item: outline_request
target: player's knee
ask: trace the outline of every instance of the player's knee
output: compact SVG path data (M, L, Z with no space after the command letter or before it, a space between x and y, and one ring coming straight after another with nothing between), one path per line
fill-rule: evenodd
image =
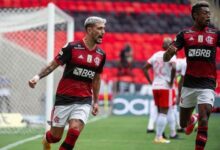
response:
M46 134L46 139L48 143L56 143L60 141L61 139L61 137L57 137L53 135L52 135L50 131L49 130Z
M199 117L199 125L202 126L207 126L208 124L208 118L206 117Z

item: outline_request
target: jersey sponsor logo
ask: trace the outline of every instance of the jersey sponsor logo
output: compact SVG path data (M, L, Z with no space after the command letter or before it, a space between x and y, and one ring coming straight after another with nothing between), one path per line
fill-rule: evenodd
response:
M87 55L87 62L90 63L92 62L92 55Z
M189 49L188 54L189 57L206 57L207 58L211 56L211 50L205 49Z
M210 36L207 36L206 39L205 39L208 44L213 44L214 42L214 38Z
M100 61L101 61L99 57L96 57L94 60L94 61L97 67L98 65L99 67Z
M83 77L93 79L95 75L95 72L90 70L78 67L75 67L73 71L73 73L74 75Z

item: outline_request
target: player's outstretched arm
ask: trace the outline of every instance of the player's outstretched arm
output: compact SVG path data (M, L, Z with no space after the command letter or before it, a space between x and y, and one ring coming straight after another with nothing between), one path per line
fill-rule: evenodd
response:
M92 113L95 117L98 113L99 111L98 99L100 87L101 82L100 75L101 74L96 74L94 78L92 83L93 95L93 100L92 109Z
M42 69L40 73L36 75L31 79L29 81L29 83L28 81L30 87L33 88L34 88L39 80L44 77L51 73L52 71L56 69L59 65L54 59L53 61L49 63L46 67Z
M171 45L170 45L166 51L163 56L163 60L164 62L168 62L173 56L175 53L176 55L177 48L175 46Z

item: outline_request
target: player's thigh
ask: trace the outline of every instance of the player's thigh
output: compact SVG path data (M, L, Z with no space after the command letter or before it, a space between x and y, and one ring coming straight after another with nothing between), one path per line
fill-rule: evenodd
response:
M181 91L181 95L180 99L179 106L183 108L191 108L196 106L197 104L197 98L199 93L198 93L197 89L191 88L183 87Z
M180 123L182 128L183 126L183 128L187 126L187 122L189 121L193 111L195 107L187 108L180 107Z
M73 108L72 109L72 105L60 105L58 106L54 106L54 109L52 110L51 119L51 126L54 127L65 127L65 126L68 121L68 119L71 113Z
M159 101L159 107L162 108L167 108L167 109L171 106L173 105L172 92L172 90L166 89L162 89L158 91L159 93L159 99L158 97Z
M214 104L215 98L215 94L214 90L208 89L198 89L198 94L199 92L198 97L198 104L210 104L212 107Z
M74 128L77 128L78 126L79 129L85 127L83 126L87 123L91 109L91 105L87 104L74 104L74 106L69 117L69 125Z
M154 90L154 88L152 91L154 100L154 103L157 107L159 103L159 94L158 90Z
M169 107L169 90L167 89L153 89L153 94L155 105L158 107Z

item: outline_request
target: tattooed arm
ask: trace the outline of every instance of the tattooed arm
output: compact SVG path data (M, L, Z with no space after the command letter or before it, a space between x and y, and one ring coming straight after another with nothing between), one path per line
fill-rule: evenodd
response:
M32 88L34 88L39 80L44 77L46 76L56 69L59 65L54 59L53 61L49 63L46 67L42 69L40 73L36 75L31 79L29 81L29 86Z

